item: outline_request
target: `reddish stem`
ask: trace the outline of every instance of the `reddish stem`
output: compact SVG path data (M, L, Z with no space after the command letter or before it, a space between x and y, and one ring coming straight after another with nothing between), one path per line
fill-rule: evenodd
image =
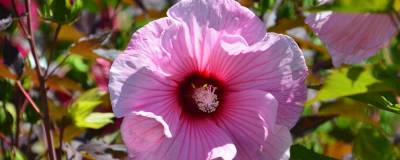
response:
M45 80L41 72L40 68L40 64L38 59L38 55L36 51L36 47L34 37L32 32L31 17L31 9L30 11L31 1L29 0L25 0L25 9L27 13L27 29L25 29L25 27L20 19L18 19L18 22L27 38L29 42L29 43L36 67L35 66L37 76L39 81L39 90L41 106L43 107L43 114L42 118L44 126L44 131L45 133L48 150L48 157L50 160L54 160L56 156L55 157L55 153L53 143L53 139L50 124L49 111L48 106L46 89L45 84ZM16 13L18 13L16 8L16 4L15 0L12 1L15 12Z
M29 102L35 111L40 115L41 115L40 109L39 108L36 104L32 99L29 94L30 93L27 93L20 82L21 81L17 81L16 83L20 90L23 94L25 97Z

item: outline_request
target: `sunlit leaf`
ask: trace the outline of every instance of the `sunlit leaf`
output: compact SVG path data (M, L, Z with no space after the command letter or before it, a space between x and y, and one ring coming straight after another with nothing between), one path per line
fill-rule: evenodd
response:
M106 93L99 90L96 88L89 90L84 93L75 100L69 108L69 111L72 116L72 117L80 119L78 118L81 118L82 119L88 116L91 112L96 106L102 103L101 98Z
M334 70L332 72L326 79L324 84L320 90L318 91L317 96L312 99L305 104L309 105L318 101L323 101L348 96L370 92L374 92L389 91L394 89L390 85L379 79L375 77L373 71L373 67L360 67L342 68Z
M78 127L87 128L97 129L102 127L105 126L105 125L113 122L112 119L114 116L114 114L112 113L105 113L95 112L90 114L82 120L79 121L78 120L76 124Z
M326 3L326 4L310 9L313 11L319 11L328 10L344 12L389 12L393 8L392 4L392 0L367 0L369 1L361 0L335 0L331 3Z
M69 112L71 119L72 117L73 122L77 127L84 128L93 128L95 129L100 128L107 124L112 122L113 114L111 113L100 113L96 112L92 113L92 112L98 105L102 103L102 99L101 99L105 94L105 92L100 91L100 90L96 88L88 91L82 94L79 98L75 100L71 106L69 108Z

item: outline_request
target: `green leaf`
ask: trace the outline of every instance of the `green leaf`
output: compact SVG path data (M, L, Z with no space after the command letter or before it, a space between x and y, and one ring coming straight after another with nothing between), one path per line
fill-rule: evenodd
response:
M320 154L316 153L311 150L308 149L301 145L297 144L296 145L292 145L290 149L290 160L334 160L334 159Z
M361 129L355 137L353 148L353 152L355 157L355 159L370 160L378 160L376 159L385 160L394 160L396 159L396 155L393 147L390 142L383 134L378 131L374 129L365 127Z
M381 92L377 93L369 93L351 96L352 99L365 103L369 105L392 112L400 114L400 104L396 104L396 99L395 95L392 94L387 92Z
M393 4L392 0L367 0L369 1L361 0L335 0L331 3L328 3L318 6L314 8L310 9L310 11L321 11L328 10L340 12L387 12L391 11Z
M307 106L315 102L329 100L337 98L343 97L371 92L377 92L388 91L393 90L389 83L385 83L385 81L375 77L374 74L374 68L371 66L367 66L363 68L361 67L342 68L335 70L333 70L331 74L326 77L325 83L317 94L318 95L306 103Z
M27 159L23 153L24 152L21 152L18 148L14 148L12 149L6 150L5 154L3 155L4 157L4 159L21 160L25 160ZM1 160L3 158L1 157L0 157Z
M6 105L3 103L0 104L3 106L0 106L0 131L7 135L11 135L12 131L13 123L13 117L11 113L6 109Z
M69 108L69 115L72 119L75 125L79 127L86 128L96 128L102 125L98 125L100 124L104 125L108 123L109 123L108 119L113 118L108 114L100 114L104 116L104 120L99 120L99 114L96 114L92 113L92 112L98 105L102 103L101 97L105 95L105 94L106 93L101 91L96 88L89 90L84 93L76 100L75 100Z
M275 0L260 0L260 2L256 3L255 6L256 11L262 16L268 9L272 9L274 4L275 4Z
M68 0L47 0L49 1L42 2L43 6L41 6L41 14L44 18L61 24L65 24L73 22L76 18L82 7L82 0L72 0L74 1Z
M105 113L95 112L88 115L88 116L81 120L76 123L77 127L86 128L98 129L108 124L113 122L112 119L114 116L114 114L112 113Z

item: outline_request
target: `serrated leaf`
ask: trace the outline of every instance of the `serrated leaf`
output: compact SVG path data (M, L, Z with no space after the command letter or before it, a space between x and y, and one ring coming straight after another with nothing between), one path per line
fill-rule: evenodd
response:
M103 92L96 88L93 89L89 90L82 94L79 98L75 100L69 108L69 114L73 121L75 125L87 127L81 124L88 120L87 119L87 118L98 105L102 103L101 97L105 95L105 92ZM88 119L91 120L93 119Z
M332 158L316 153L313 151L308 149L301 145L297 144L296 145L292 145L290 149L290 160L334 160L334 158Z
M86 117L85 118L78 121L77 121L76 125L79 127L83 128L87 128L98 129L108 124L113 122L112 119L114 116L114 114L112 113L105 113L95 112L90 114Z
M378 92L380 93L369 93L351 96L350 98L354 99L358 101L363 102L371 106L378 107L376 108L382 109L399 114L400 114L400 104L396 104L396 99L395 95L390 94L392 93Z
M373 68L372 66L368 66L363 68L361 67L342 68L333 70L331 74L326 77L325 83L322 87L318 92L316 97L307 102L306 105L309 105L315 102L329 100L337 98L343 97L371 92L377 92L388 91L393 90L389 83L385 83L385 81L379 79L374 76Z
M325 10L341 12L390 12L393 7L392 0L367 0L369 1L361 0L334 0L333 2L324 4L310 9L310 11L325 11Z

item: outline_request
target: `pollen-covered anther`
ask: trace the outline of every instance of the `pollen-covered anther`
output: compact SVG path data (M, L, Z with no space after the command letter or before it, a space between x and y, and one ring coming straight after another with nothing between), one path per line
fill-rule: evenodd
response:
M206 113L210 113L214 112L217 108L219 104L218 97L216 93L215 92L217 88L218 87L214 87L211 85L205 85L205 86L198 88L196 88L194 92L192 97L197 105L199 110L200 110Z

